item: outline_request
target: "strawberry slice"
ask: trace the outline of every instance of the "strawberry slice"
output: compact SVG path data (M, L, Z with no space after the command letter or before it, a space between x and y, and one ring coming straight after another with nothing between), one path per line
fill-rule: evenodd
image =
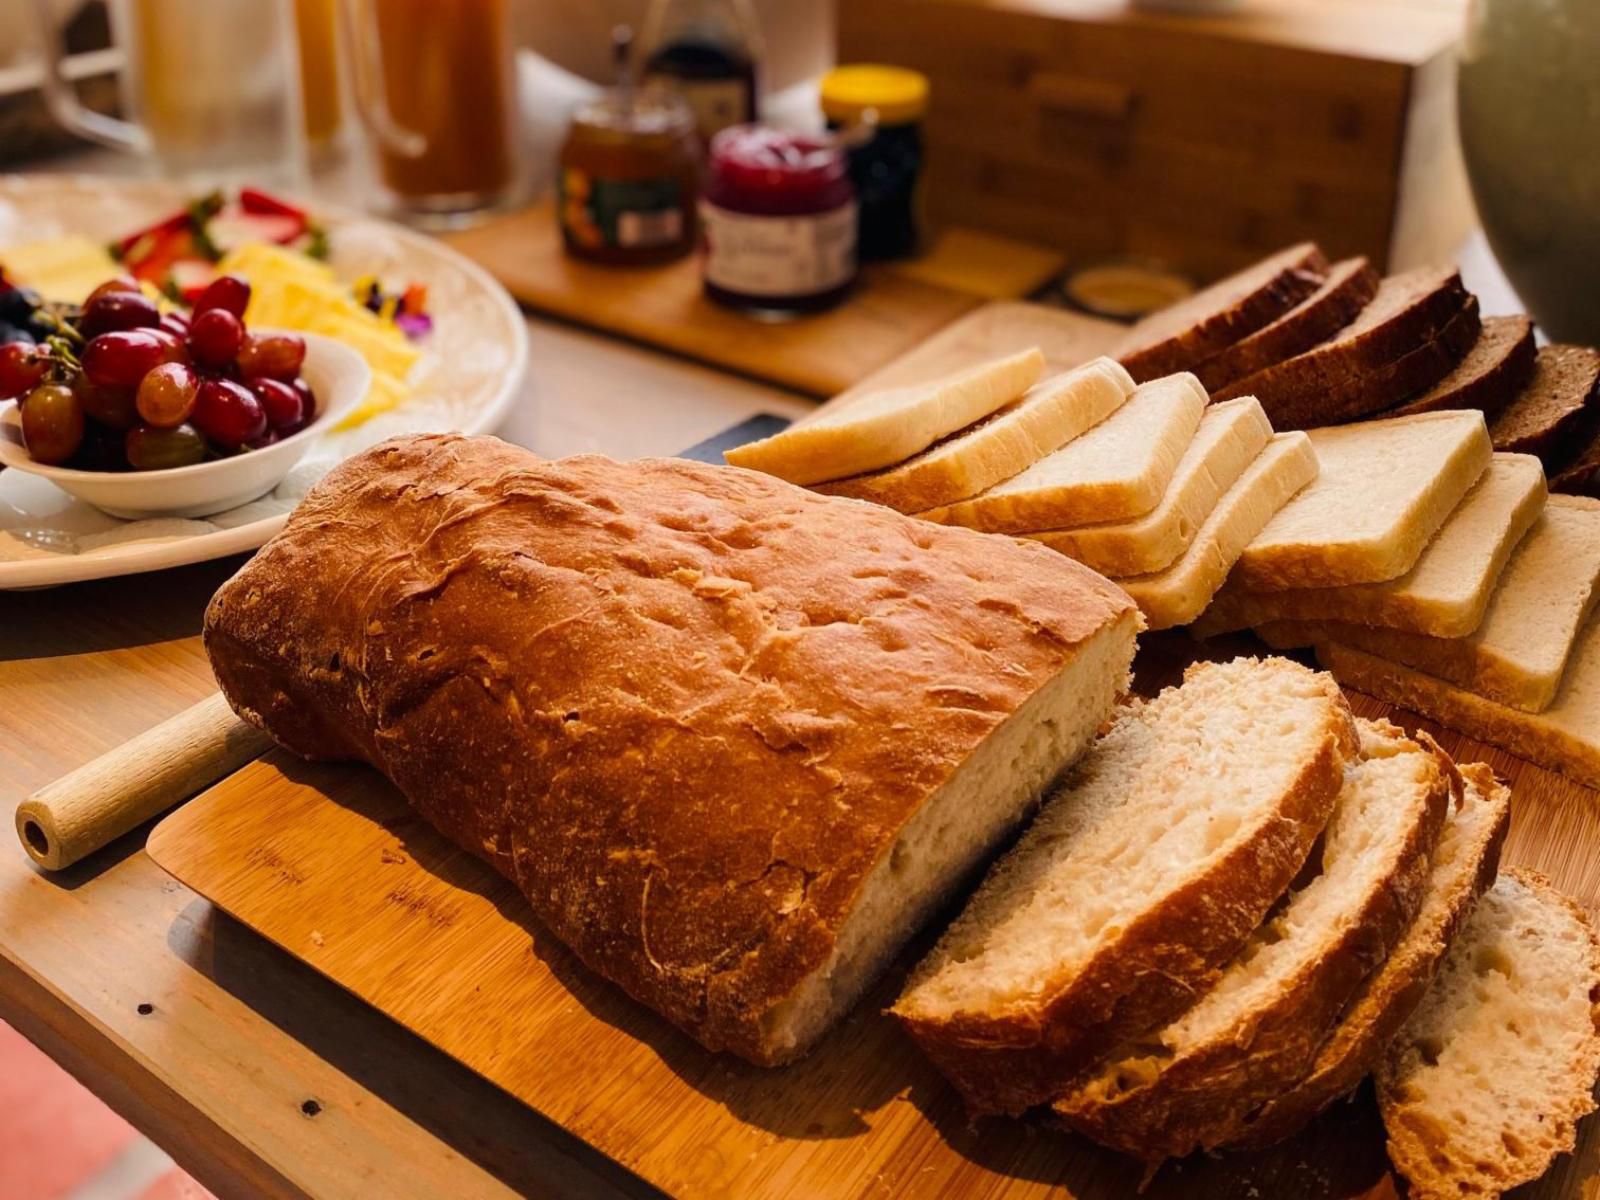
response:
M237 209L230 209L212 218L205 227L209 238L218 251L224 254L240 245L251 242L264 242L274 244L288 244L300 236L306 229L304 218L285 214L253 214Z
M292 217L300 221L303 229L309 218L306 211L257 188L243 187L239 193L238 205L244 212L257 215L280 216Z

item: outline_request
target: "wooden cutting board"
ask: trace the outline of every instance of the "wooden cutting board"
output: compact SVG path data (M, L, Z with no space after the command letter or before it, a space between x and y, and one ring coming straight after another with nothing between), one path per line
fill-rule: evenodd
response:
M551 201L530 208L448 236L448 243L483 266L522 303L535 310L620 335L820 397L834 396L923 342L948 323L984 302L978 295L913 279L886 267L867 270L851 299L827 313L776 323L758 321L705 299L698 260L692 256L664 266L626 269L587 264L564 253Z
M991 1120L970 1129L955 1095L882 1012L927 941L910 948L900 964L809 1057L788 1069L764 1070L709 1054L585 968L537 924L515 888L422 823L381 775L363 767L305 764L276 752L182 807L153 831L146 850L163 868L242 922L669 1194L685 1197L793 1197L816 1200L916 1197L1111 1200L1134 1195L1140 1167L1066 1133L1023 1121ZM1195 1158L1162 1170L1146 1194L1154 1200L1394 1198L1375 1108L1365 1091L1353 1103L1336 1105L1298 1137L1270 1152ZM1461 760L1486 759L1515 785L1515 814L1505 861L1536 866L1593 910L1600 901L1600 796L1504 754L1425 725ZM1145 637L1137 688L1147 693L1175 680L1184 663L1201 653L1225 658L1255 643L1223 638L1199 648L1181 634ZM1579 1195L1580 1181L1600 1173L1600 1122L1589 1121L1579 1151L1520 1197L1543 1200ZM1351 697L1362 716L1388 711L1365 697Z

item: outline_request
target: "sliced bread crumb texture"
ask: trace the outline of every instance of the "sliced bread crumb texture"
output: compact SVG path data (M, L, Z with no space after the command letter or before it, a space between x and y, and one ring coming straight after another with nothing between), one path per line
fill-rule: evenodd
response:
M1527 385L1533 374L1536 348L1531 318L1521 315L1492 317L1483 319L1478 337L1456 368L1432 387L1391 411L1390 415L1399 416L1450 408L1476 408L1492 416L1507 406Z
M1419 1007L1398 1035L1377 1071L1377 1093L1391 1161L1408 1182L1412 1200L1457 1200L1494 1197L1544 1174L1556 1156L1575 1147L1577 1121L1595 1108L1592 1093L1600 1066L1600 944L1582 910L1535 872L1512 867L1481 898Z
M1576 447L1573 440L1583 425L1587 408L1600 401L1595 393L1600 386L1600 352L1588 347L1554 344L1538 349L1533 375L1521 394L1489 424L1495 448L1538 455L1553 472Z
M1194 1006L1166 1027L1123 1047L1095 1076L1056 1099L1053 1111L1074 1128L1106 1145L1151 1162L1237 1140L1251 1114L1306 1075L1322 1043L1358 987L1383 962L1413 919L1425 895L1430 859L1447 811L1453 773L1438 747L1420 745L1387 722L1361 722L1361 757L1351 768L1324 835L1321 857Z
M1294 879L1326 822L1357 749L1357 732L1343 696L1331 678L1280 658L1191 666L1182 685L1125 707L1100 742L1079 762L1014 849L999 862L911 979L893 1010L918 1045L960 1090L972 1111L1017 1113L1054 1097L1123 1038L1160 1025L1193 1003Z
M1399 944L1376 972L1367 980L1317 1054L1315 1064L1303 1079L1245 1120L1242 1136L1233 1144L1246 1147L1266 1147L1292 1135L1335 1100L1350 1093L1373 1068L1401 1026L1420 1003L1440 965L1480 894L1493 884L1510 821L1510 789L1499 782L1485 763L1463 765L1456 781L1456 801L1434 850L1422 905Z

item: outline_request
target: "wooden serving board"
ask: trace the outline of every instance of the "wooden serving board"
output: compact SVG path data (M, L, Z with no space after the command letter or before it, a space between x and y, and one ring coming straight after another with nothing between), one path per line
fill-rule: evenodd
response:
M892 1197L1121 1199L1135 1194L1140 1166L1038 1123L993 1119L969 1128L956 1096L882 1012L927 941L911 946L901 963L809 1057L788 1069L764 1070L710 1054L588 970L538 925L515 888L422 823L381 775L360 766L304 764L279 751L240 772L169 816L149 837L148 854L183 883L409 1029L669 1194L685 1197L797 1197L809 1199ZM1371 1198L1395 1196L1374 1106L1365 1091L1352 1103L1336 1105L1296 1138L1269 1152L1194 1158L1162 1169L1146 1195L1175 1200ZM1516 809L1505 861L1537 866L1593 910L1600 901L1600 796L1550 773L1426 725L1462 761L1484 758L1513 783ZM1219 639L1200 648L1179 633L1146 637L1138 665L1138 689L1147 693L1175 680L1183 665L1201 654L1226 658L1256 645L1247 639ZM1578 1151L1520 1197L1537 1200L1573 1197L1600 1169L1600 1122L1588 1121ZM1389 710L1369 698L1352 696L1359 713L1373 717Z
M482 265L522 303L538 311L617 334L820 397L835 395L892 361L983 302L978 295L911 279L888 267L865 270L859 288L846 303L827 313L776 323L758 321L705 299L698 260L693 255L664 266L624 269L585 263L564 253L552 203L546 202L446 237L450 245Z

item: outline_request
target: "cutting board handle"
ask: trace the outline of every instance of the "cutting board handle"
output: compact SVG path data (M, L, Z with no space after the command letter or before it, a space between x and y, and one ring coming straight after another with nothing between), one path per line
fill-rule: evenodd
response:
M23 846L32 860L46 870L61 870L263 754L271 744L267 735L240 720L219 692L40 789L17 806L16 829Z

